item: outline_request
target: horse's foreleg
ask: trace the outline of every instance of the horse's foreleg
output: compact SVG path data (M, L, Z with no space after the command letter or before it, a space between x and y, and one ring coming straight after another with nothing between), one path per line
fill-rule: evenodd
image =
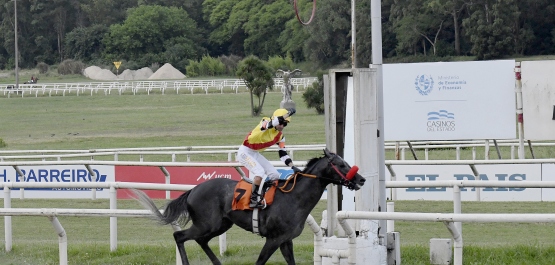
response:
M294 265L295 263L293 248L293 244L292 240L288 240L280 245L280 250L284 258L288 265Z
M184 242L186 241L183 231L178 231L173 233L174 237L181 259L183 265L189 265L188 259L186 254L184 246Z
M256 263L256 265L261 265L265 264L272 255L277 249L280 245L280 242L278 242L274 239L271 239L267 238L264 246L262 250Z

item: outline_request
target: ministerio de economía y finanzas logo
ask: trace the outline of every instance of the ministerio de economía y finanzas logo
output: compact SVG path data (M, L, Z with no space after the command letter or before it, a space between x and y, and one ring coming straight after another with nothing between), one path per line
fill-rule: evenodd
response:
M416 77L415 81L415 85L416 89L421 95L425 96L429 94L432 90L433 89L434 81L431 75L420 75Z

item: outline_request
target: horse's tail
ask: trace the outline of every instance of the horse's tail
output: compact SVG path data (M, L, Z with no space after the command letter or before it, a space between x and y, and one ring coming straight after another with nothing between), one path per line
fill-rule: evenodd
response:
M155 218L159 223L164 225L171 224L179 224L182 228L187 224L190 219L187 209L186 202L189 195L189 190L176 199L166 204L163 214L159 209L151 198L143 192L136 189L132 189L133 192L138 200L144 207L152 212Z

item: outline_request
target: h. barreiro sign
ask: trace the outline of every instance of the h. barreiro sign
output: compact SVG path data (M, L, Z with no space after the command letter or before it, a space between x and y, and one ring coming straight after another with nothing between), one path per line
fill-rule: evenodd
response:
M93 182L93 178L87 169L83 166L52 166L47 165L43 166L23 166L19 168L23 174L23 179L19 177L16 171L13 167L0 167L0 182L17 182L40 183L72 183ZM90 193L91 189L85 188L25 188L25 198L90 198ZM94 182L113 182L115 178L113 166L91 166L95 174ZM109 191L102 189L97 189L97 198L109 198ZM19 196L20 189L15 187L12 196Z
M64 166L24 166L19 167L25 178L19 178L16 171L13 167L0 167L0 182L20 182L24 181L30 183L72 183L93 182L93 177L85 167L80 165ZM133 182L166 184L166 178L160 167L146 166L91 166L96 176L94 182ZM233 167L165 167L170 175L170 184L179 184L196 185L212 179L223 178L235 180L240 180L242 175ZM86 188L25 188L25 198L91 198L91 189ZM151 198L166 199L166 191L160 190L144 190ZM96 198L109 198L109 189L97 189ZM292 174L292 170L288 168L279 168L282 180ZM118 198L130 198L130 194L126 189L117 190ZM172 199L181 195L183 191L173 191L169 193ZM12 197L20 196L20 188L13 188ZM247 169L241 168L245 174L249 174Z

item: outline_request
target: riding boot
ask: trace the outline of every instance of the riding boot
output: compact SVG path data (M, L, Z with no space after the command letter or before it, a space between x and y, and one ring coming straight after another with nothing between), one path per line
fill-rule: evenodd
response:
M259 186L260 185L254 185L253 183L253 186L250 201L249 207L254 208L258 207L260 206L259 202L260 200L260 196L258 192Z

